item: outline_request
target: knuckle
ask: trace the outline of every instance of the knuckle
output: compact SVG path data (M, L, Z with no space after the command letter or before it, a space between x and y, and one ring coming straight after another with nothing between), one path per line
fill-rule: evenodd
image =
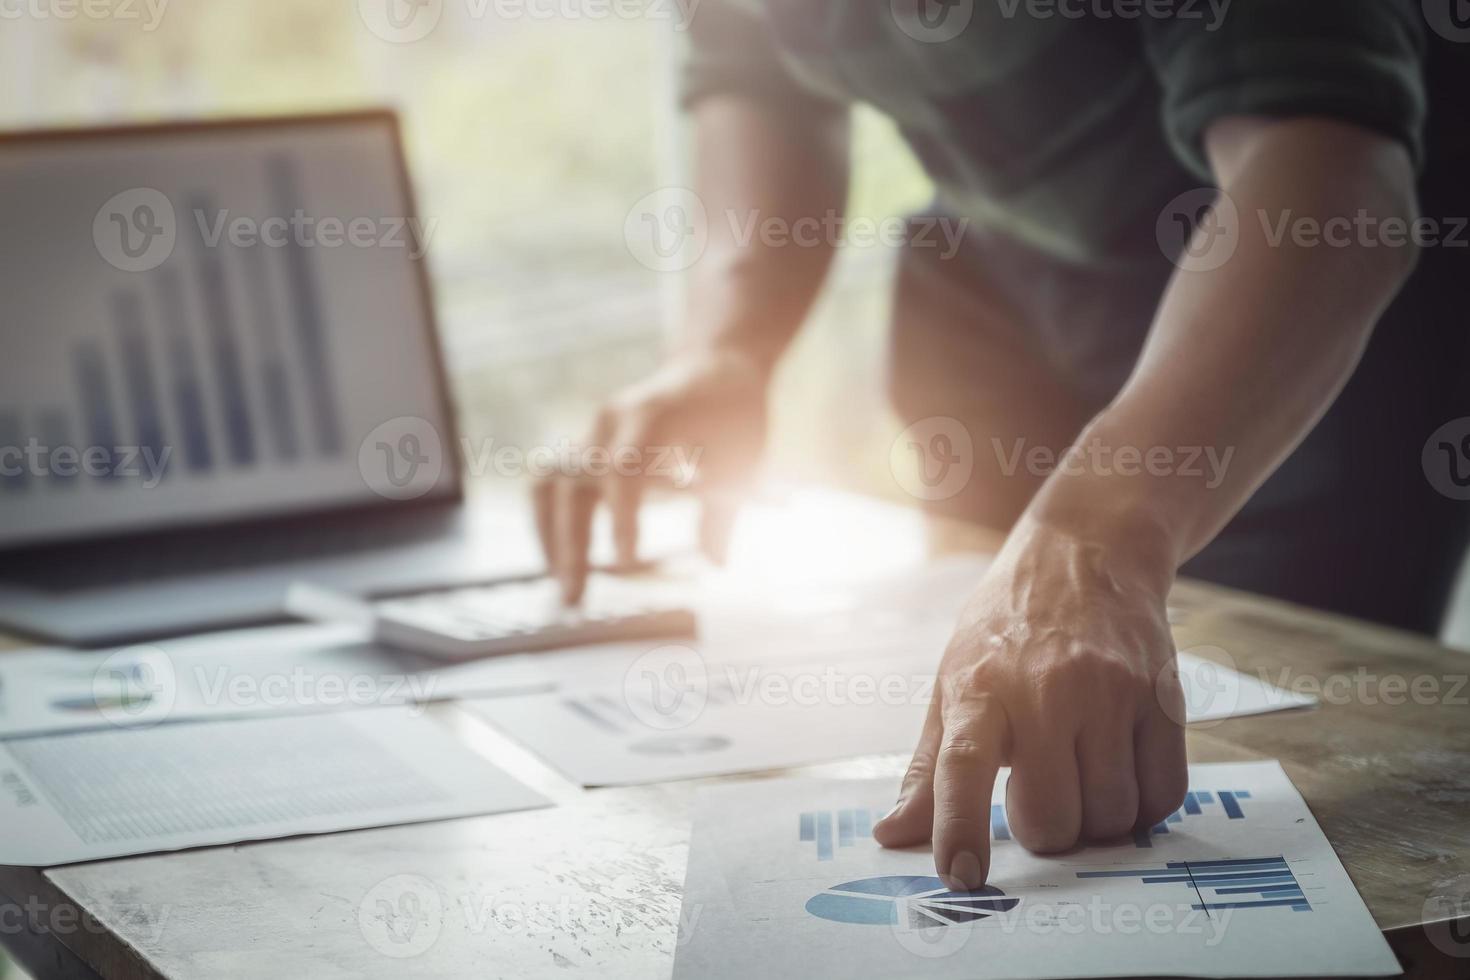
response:
M947 734L940 748L939 757L941 762L963 766L984 760L989 750L980 740L968 734L959 732L952 732Z
M1173 765L1146 773L1140 795L1138 823L1151 825L1165 818L1183 805L1188 788L1188 775L1186 767Z
M922 747L915 751L904 777L903 784L906 789L911 782L917 785L930 781L936 762L935 753L927 747Z
M1071 688L1083 696L1091 697L1101 694L1120 694L1140 689L1147 679L1144 673L1127 657L1097 647L1087 646L1073 651L1066 661L1066 671L1053 672L1052 683Z
M1124 798L1103 806L1089 809L1084 818L1084 832L1087 837L1095 840L1115 838L1125 835L1135 827L1138 821L1138 809L1136 801Z
M1058 825L1043 825L1041 826L1012 826L1012 832L1016 839L1029 851L1040 854L1047 854L1065 851L1075 846L1078 840L1077 829Z
M978 841L989 836L989 825L971 816L942 810L938 815L936 831L937 846L940 851L947 851L972 846L971 842Z
M946 669L939 679L945 704L955 707L984 708L1001 686L997 667L988 657L979 661L961 664Z

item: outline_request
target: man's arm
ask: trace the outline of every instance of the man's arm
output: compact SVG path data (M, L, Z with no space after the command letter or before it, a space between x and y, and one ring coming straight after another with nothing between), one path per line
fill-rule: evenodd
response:
M1106 446L1206 446L1233 453L1220 486L1208 490L1198 479L1132 477L1054 481L1036 507L1037 516L1077 514L1104 532L1113 512L1148 514L1169 562L1176 567L1203 548L1298 444L1327 410L1354 370L1376 322L1414 267L1416 251L1404 230L1417 218L1413 167L1401 144L1354 126L1328 121L1230 118L1208 130L1206 146L1218 183L1238 211L1238 248L1221 268L1208 272L1178 272L1170 284L1135 372L1114 403L1088 427L1081 441L1096 439ZM1335 218L1334 244L1298 245L1289 229L1306 218L1319 228ZM1395 237L1382 233L1389 220L1401 228ZM1086 496L1108 506L1080 506Z
M965 612L941 665L936 697L895 810L874 829L884 846L905 846L932 836L937 870L954 887L975 887L987 879L989 865L988 807L998 767L1012 765L1006 805L1014 837L1033 851L1055 851L1153 824L1181 804L1187 781L1183 713L1164 601L1178 566L1210 540L1315 424L1349 378L1377 319L1413 267L1411 248L1298 246L1288 234L1278 245L1267 233L1282 217L1414 219L1415 203L1411 162L1400 144L1364 129L1318 119L1264 120L1235 117L1218 121L1208 132L1207 147L1218 182L1239 211L1239 243L1233 258L1209 272L1179 272L1169 286L1135 373L1112 404L1087 427L1076 444L1083 465L1059 468L1016 526ZM1088 466L1090 444L1146 455L1150 447L1199 446L1234 452L1222 482L1212 488L1208 478Z
M695 189L706 208L710 239L705 253L691 271L681 348L730 347L759 358L767 369L775 363L802 323L830 264L836 243L824 240L811 248L764 244L761 234L748 234L762 222L776 221L788 230L804 219L822 220L845 209L849 177L848 117L844 111L794 115L773 112L770 106L738 95L706 97L694 110L695 150Z
M704 96L694 107L695 190L705 210L709 234L707 248L690 272L678 342L663 366L650 377L618 393L598 414L585 445L608 450L611 459L646 458L649 446L677 446L698 459L700 484L706 489L701 537L707 550L719 557L732 519L732 498L726 488L753 470L764 441L766 391L772 369L804 319L829 266L836 243L824 240L811 247L782 246L750 232L764 222L778 222L789 230L801 219L822 219L845 208L849 170L847 113L793 94L783 106L737 93ZM657 475L614 469L595 483L573 473L545 480L536 487L537 524L550 572L558 577L567 602L580 600L588 569L588 549L593 513L599 499L609 507L620 563L631 563L636 556L639 508L644 491Z

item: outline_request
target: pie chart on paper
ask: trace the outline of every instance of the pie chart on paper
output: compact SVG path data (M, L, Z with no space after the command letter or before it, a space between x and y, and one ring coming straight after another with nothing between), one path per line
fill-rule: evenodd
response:
M883 876L856 880L836 885L810 899L805 907L809 914L835 922L869 925L893 925L902 923L912 928L939 928L972 923L1012 910L1020 903L1020 899L1006 896L1000 889L990 886L971 892L950 891L937 876Z

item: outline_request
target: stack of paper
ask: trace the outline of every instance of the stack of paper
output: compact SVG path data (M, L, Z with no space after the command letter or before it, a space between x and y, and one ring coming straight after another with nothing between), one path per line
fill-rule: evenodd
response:
M501 812L547 806L548 802L457 742L446 728L406 707L363 711L121 729L14 739L0 744L0 865L44 866L159 851Z

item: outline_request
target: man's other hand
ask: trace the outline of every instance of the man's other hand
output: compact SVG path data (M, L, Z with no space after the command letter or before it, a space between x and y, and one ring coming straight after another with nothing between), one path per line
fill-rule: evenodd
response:
M712 348L676 355L651 377L617 394L598 414L591 433L580 449L605 452L606 474L594 477L582 472L562 472L539 481L535 489L537 527L550 573L559 578L565 602L578 603L585 586L593 514L600 500L609 508L619 565L630 565L636 560L639 508L645 493L651 486L698 491L702 498L701 545L713 559L722 561L740 488L749 481L764 447L768 372L759 361L731 348Z

